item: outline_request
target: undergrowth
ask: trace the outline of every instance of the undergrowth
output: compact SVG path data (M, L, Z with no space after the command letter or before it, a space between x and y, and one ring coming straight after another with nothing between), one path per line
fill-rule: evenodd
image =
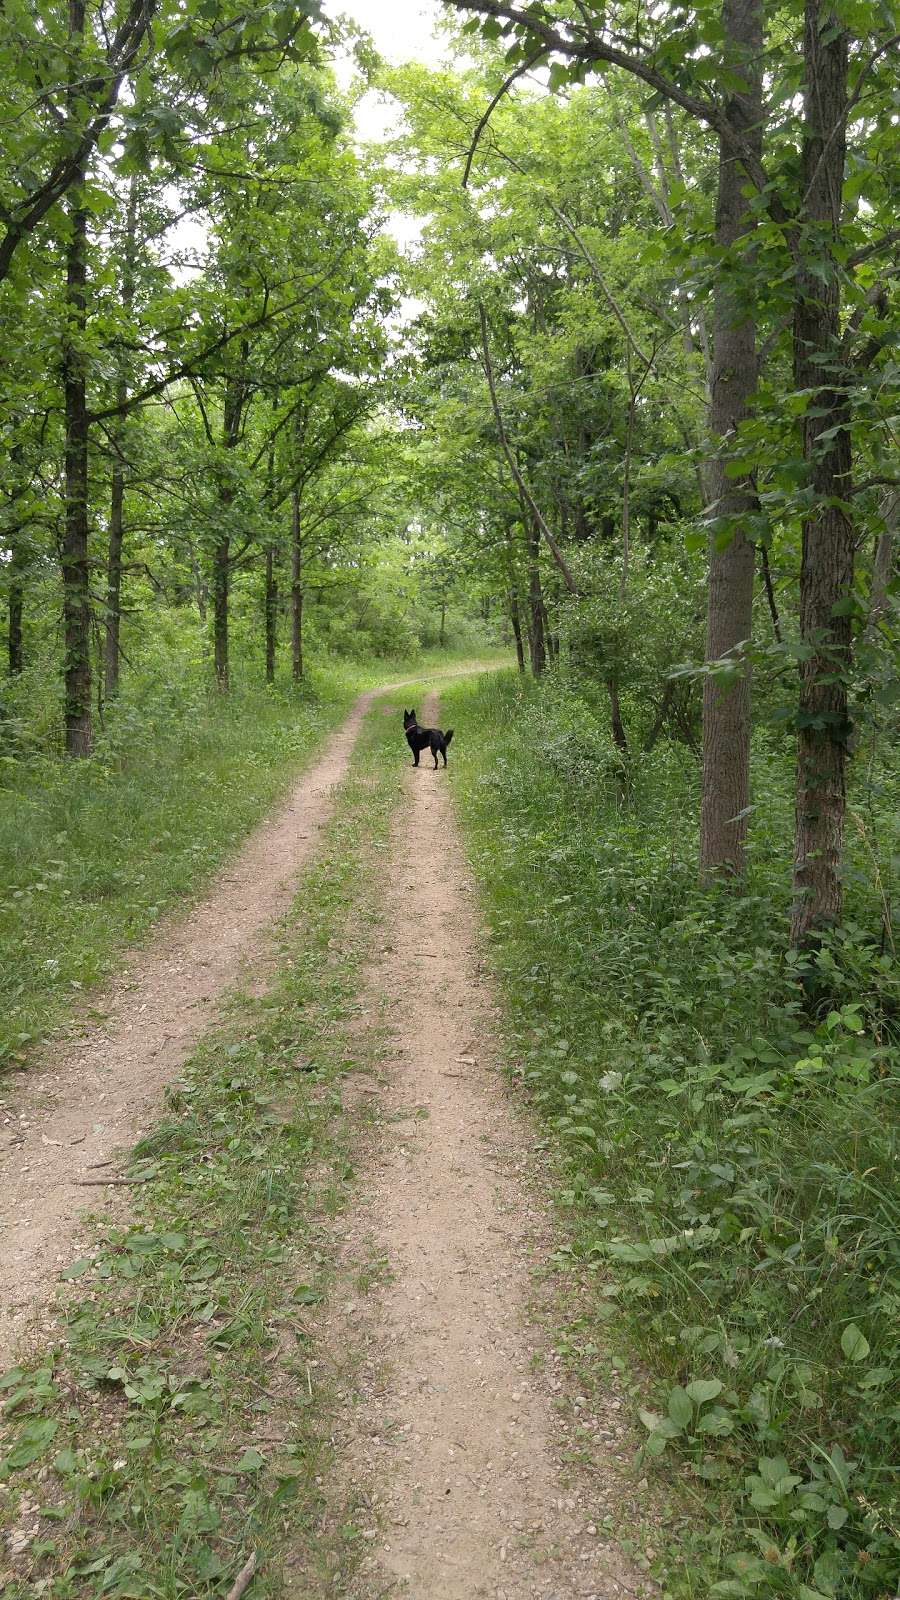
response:
M396 790L397 720L373 715L316 863L305 876L285 931L278 972L264 998L235 997L227 1022L208 1036L169 1093L165 1114L128 1159L136 1216L131 1224L100 1226L96 1245L62 1272L71 1285L63 1334L55 1345L1 1378L4 1446L0 1447L0 1511L10 1553L6 1592L12 1597L166 1597L225 1593L252 1549L260 1560L254 1594L281 1592L284 1577L302 1594L335 1593L335 1573L349 1580L362 1537L351 1516L328 1516L322 1482L327 1469L327 1378L307 1325L330 1280L332 1219L352 1181L348 1124L341 1111L341 1079L348 1071L370 1070L380 1044L376 1033L354 1036L359 971L376 918L370 851L384 841Z
M506 990L515 1065L535 1107L556 1132L567 1163L568 1261L595 1280L598 1319L612 1308L624 1351L635 1351L652 1390L641 1411L647 1458L667 1456L703 1508L694 1532L661 1564L675 1592L699 1596L894 1597L900 1563L895 1465L900 1441L897 1371L900 1289L895 1168L900 972L879 931L889 862L874 882L866 856L872 831L864 826L850 858L849 921L844 933L803 962L787 952L789 758L761 740L756 762L752 868L747 895L703 894L696 888L696 776L691 758L675 747L657 748L652 764L636 757L626 786L618 754L577 688L550 681L538 690L507 678L455 685L443 693L444 718L457 729L453 778L491 922L494 964ZM896 774L887 773L875 830L896 850Z

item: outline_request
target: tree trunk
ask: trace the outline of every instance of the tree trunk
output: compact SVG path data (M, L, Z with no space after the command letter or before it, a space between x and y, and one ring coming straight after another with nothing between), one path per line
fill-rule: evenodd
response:
M266 682L272 684L275 680L275 663L276 659L278 586L274 560L274 549L270 544L265 551L265 602L266 664Z
M295 683L299 683L303 676L303 644L302 640L303 594L302 531L300 513L300 491L295 489L292 494L291 563L291 642L292 676Z
M88 431L84 353L79 341L84 335L86 315L86 262L87 212L79 205L78 190L70 215L71 232L67 252L67 302L69 317L63 368L65 432L65 509L61 553L63 598L65 744L68 755L85 757L91 749L91 692L88 491Z
M754 485L749 478L728 479L721 446L709 464L708 479L717 527L730 536L723 549L714 527L710 534L706 652L707 663L729 658L736 665L737 679L726 687L707 675L703 692L703 771L700 829L700 878L707 885L723 872L744 877L750 764L750 672L743 648L751 636L755 553L739 522L758 505ZM718 275L715 294L709 426L713 441L726 441L749 415L758 380L755 320L732 276L739 266ZM762 148L761 54L763 37L761 0L725 0L722 12L725 61L743 80L743 88L732 93L725 110L732 127L759 156ZM717 248L745 256L755 225L744 169L725 140L720 140L716 227Z
M230 685L229 650L229 589L230 567L230 540L227 532L220 532L217 536L213 547L212 578L214 656L214 669L218 688L224 693L228 692Z
M24 668L23 620L26 559L22 536L23 527L15 522L15 501L25 492L21 478L23 449L19 441L10 448L10 463L12 470L10 513L12 520L12 530L7 536L9 565L8 616L8 672L11 677L21 673Z
M194 593L200 624L205 633L207 620L208 586L205 574L196 553L192 550L191 559Z
M628 747L627 737L621 715L620 702L618 684L614 677L608 677L607 686L610 701L611 723L611 731L614 742L619 750L623 753L627 753Z
M442 598L441 602L440 613L439 647L443 648L445 644L446 605L446 601Z
M664 728L675 693L675 685L669 681L665 686L652 726L644 742L643 748L645 755L652 752Z
M82 203L83 170L73 192L68 212L69 234L66 250L66 327L62 363L65 441L64 466L64 515L60 555L63 591L64 688L65 749L69 755L81 757L91 753L91 695L88 474L88 425L86 395L86 358L84 348L87 284L87 213ZM70 0L68 22L74 62L66 99L73 110L78 96L79 62L85 22L85 0Z
M530 662L533 675L540 678L546 668L546 650L544 632L544 608L539 566L540 535L529 517L526 524L526 534L528 545L528 592L529 598L528 631Z
M523 674L525 670L525 659L519 603L515 591L511 590L509 594L509 605L510 617L515 643L518 670Z
M213 545L212 576L214 651L214 667L218 688L226 694L230 686L229 639L229 601L231 566L230 543L230 516L236 493L226 472L220 495L223 517ZM222 444L227 453L237 448L240 438L242 417L246 396L246 387L241 376L233 374L226 379L224 399ZM242 366L247 360L247 343L242 340L240 355Z
M13 569L10 582L8 601L8 669L10 677L22 673L24 666L23 621L24 585L18 569L15 547L12 558Z
M105 614L104 659L106 699L113 699L119 687L122 566L124 527L123 515L125 479L121 460L117 453L112 468ZM117 388L117 399L124 403L127 391L123 382ZM121 449L121 433L115 441L114 449Z
M883 497L880 509L885 525L883 531L878 534L875 547L866 633L869 638L874 637L886 609L888 589L893 575L895 556L895 543L900 515L900 490L891 487Z
M854 560L853 527L841 501L849 495L851 466L848 398L834 367L840 333L840 282L833 248L840 230L846 143L848 36L821 0L806 0L804 36L804 125L801 178L807 208L799 234L801 258L796 284L794 336L794 386L815 391L803 422L803 448L814 496L812 512L803 522L799 605L801 638L806 652L800 668L792 944L800 946L840 920L842 909L841 867L846 799L845 774L848 734L847 674L851 663L851 619L845 604L852 591Z
M113 459L110 495L110 508L105 620L104 655L105 696L108 701L118 693L120 670L121 591L124 532L124 494L125 490L124 449L127 428L123 420L112 436ZM124 265L122 279L122 304L129 312L134 302L136 238L137 179L133 176L130 183L127 209ZM116 404L123 408L128 395L127 376L123 366L119 374L116 391Z

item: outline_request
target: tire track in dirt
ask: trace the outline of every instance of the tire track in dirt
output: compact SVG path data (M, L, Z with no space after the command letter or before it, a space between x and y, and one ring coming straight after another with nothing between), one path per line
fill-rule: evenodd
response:
M343 780L364 717L378 690L362 694L338 729L328 736L326 754L300 778L287 800L262 822L219 875L210 893L185 919L164 918L146 947L125 957L124 969L104 988L90 996L90 1008L105 1012L104 1020L73 1039L43 1047L23 1079L8 1079L0 1096L0 1371L12 1358L17 1339L39 1318L45 1318L62 1267L73 1257L81 1210L120 1205L124 1189L80 1188L77 1181L102 1179L107 1159L139 1138L159 1105L163 1087L179 1069L215 1016L216 1002L242 978L257 982L272 958L271 926L292 902L298 873L314 854L320 834L332 811L331 792Z
M391 1033L378 1112L381 1126L375 1150L361 1174L357 1214L344 1222L337 1284L322 1342L338 1388L347 1384L348 1351L353 1350L355 1397L344 1400L335 1435L341 1496L368 1545L360 1570L337 1589L355 1600L407 1596L414 1600L606 1600L655 1593L653 1585L599 1534L590 1511L624 1508L622 1454L593 1460L590 1495L559 1472L560 1434L543 1359L542 1333L527 1320L533 1273L552 1249L546 1203L536 1192L528 1127L497 1074L492 1043L499 1017L479 973L477 919L446 780L427 760L408 772L383 871L386 900L380 954L368 972L364 1000L370 1018L383 1009ZM436 697L429 695L422 720L436 720ZM379 1288L360 1292L373 1263ZM346 1092L374 1099L371 1085L357 1084Z

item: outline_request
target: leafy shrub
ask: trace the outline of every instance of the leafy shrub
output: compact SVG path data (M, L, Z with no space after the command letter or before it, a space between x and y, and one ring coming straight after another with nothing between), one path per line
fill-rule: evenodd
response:
M472 861L486 888L496 964L507 988L515 1053L532 1102L556 1131L567 1157L572 1256L591 1266L637 1339L658 1391L643 1414L648 1455L677 1451L698 1479L715 1481L733 1519L724 1566L709 1572L709 1593L719 1595L884 1596L898 1571L897 1501L889 1466L899 1453L900 1253L895 1185L898 969L882 918L890 861L867 873L865 850L850 855L848 924L806 958L786 950L791 780L783 747L762 735L756 752L750 876L746 894L699 892L696 882L697 767L673 744L634 762L626 791L614 778L618 754L575 684L550 678L540 689L509 681L455 686L445 697L445 715L459 730L455 778L470 832ZM877 811L874 833L890 841L894 819Z

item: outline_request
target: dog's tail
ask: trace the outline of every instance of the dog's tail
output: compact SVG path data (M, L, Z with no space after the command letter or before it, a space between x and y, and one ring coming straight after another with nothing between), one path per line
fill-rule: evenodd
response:
M449 746L452 739L454 730L451 728L444 733L444 741L445 747Z

